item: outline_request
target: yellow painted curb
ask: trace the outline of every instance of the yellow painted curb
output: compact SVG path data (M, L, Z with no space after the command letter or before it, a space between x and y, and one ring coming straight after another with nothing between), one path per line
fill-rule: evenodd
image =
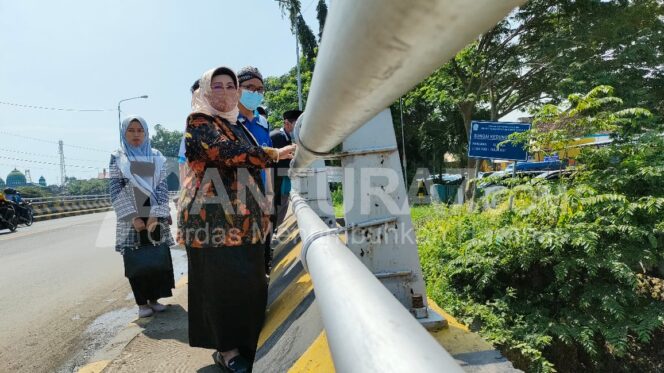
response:
M290 373L322 373L335 372L333 361L330 353L325 331L323 331L303 354L288 371Z
M277 329L289 316L306 296L309 292L313 291L313 286L309 274L303 273L282 292L272 305L267 313L265 323L261 332L258 343L259 349Z
M429 332L438 342L442 346L452 355L477 352L496 350L491 344L487 342L478 334L469 331L468 327L462 324L449 314L447 313L431 300L429 300L429 307L437 312L445 318L448 322L448 327L435 332Z

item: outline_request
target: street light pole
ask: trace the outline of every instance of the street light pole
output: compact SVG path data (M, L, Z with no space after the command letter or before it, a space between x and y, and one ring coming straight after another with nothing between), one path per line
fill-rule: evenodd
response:
M298 104L298 108L301 112L303 109L302 90L301 75L300 64L299 41L297 30L296 29L295 36L296 45L297 79L297 84Z
M120 137L120 143L122 143L122 131L121 124L122 126L121 119L121 106L120 106L122 102L137 99L147 99L149 95L141 95L143 96L138 96L130 98L123 99L118 102L117 111L118 109L118 122Z
M401 132L402 140L402 151L403 157L402 162L403 164L405 185L408 185L407 174L407 162L406 155L405 138L404 131L403 108L403 97L400 97L399 103L400 111Z

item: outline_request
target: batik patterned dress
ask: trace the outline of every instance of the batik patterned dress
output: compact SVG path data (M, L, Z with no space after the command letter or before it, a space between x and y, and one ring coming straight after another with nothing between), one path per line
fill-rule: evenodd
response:
M188 172L180 196L179 227L178 240L186 246L189 256L189 340L191 346L226 351L237 347L245 358L253 359L259 334L263 323L267 298L267 284L264 265L264 240L270 230L269 215L269 203L264 195L260 171L276 160L275 149L259 147L249 132L240 123L232 124L217 116L213 117L202 114L192 114L187 121L185 144Z

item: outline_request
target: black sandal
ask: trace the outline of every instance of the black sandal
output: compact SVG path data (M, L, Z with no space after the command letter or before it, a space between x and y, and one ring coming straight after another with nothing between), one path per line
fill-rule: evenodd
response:
M237 355L228 361L228 367L231 372L238 373L250 373L252 370L251 364L241 355Z
M214 362L219 365L223 372L228 373L250 373L252 369L251 366L245 358L240 355L238 355L229 360L228 364L227 366L223 357L219 351L215 351L212 355Z
M220 367L223 372L228 373L232 372L226 365L224 360L223 357L219 351L215 351L212 355L213 361Z

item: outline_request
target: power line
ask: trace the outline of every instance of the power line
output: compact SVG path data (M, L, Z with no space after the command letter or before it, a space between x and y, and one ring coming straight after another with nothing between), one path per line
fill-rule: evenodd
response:
M39 171L40 176L52 176L54 179L58 179L56 175L58 170L53 168L36 166L33 164L29 164L20 162L14 163L4 163L0 162L0 166L8 167L10 170L15 168L21 170L29 169ZM99 173L102 168L95 169L77 169L75 173L77 175L80 177L80 175L92 175L93 178ZM4 178L6 175L0 175L0 179Z
M28 152L21 151L12 149L0 148L0 152L4 152L17 153L26 155L30 155L39 157L58 158L59 160L59 156L51 154L44 154ZM67 160L71 160L87 162L98 162L98 160L84 159L66 157Z
M0 130L0 134L31 140L41 142L54 144L58 145L59 143L56 141L42 139L28 136L20 135L12 133L2 130ZM87 150L101 152L109 154L112 152L110 151L94 148L84 146L65 144L63 145L72 148Z
M60 166L60 163L42 161L38 161L26 159L11 157L4 156L0 155L0 159L1 158L23 162L24 162L47 165ZM73 165L67 164L67 167L83 168L88 169L93 169L97 170L101 168L101 167L86 166L80 165Z
M31 165L30 168L31 169L47 171L51 171L53 170L49 168L39 167L35 167ZM0 166L5 166L14 168L18 168L17 164L4 163L0 163ZM21 168L25 168L25 165L22 165ZM4 177L2 176L0 175L0 177Z
M80 112L104 112L117 111L114 109L84 109L62 108L48 107L32 105L19 104L1 101L0 100L0 104L2 105L32 109L46 110L57 111Z

